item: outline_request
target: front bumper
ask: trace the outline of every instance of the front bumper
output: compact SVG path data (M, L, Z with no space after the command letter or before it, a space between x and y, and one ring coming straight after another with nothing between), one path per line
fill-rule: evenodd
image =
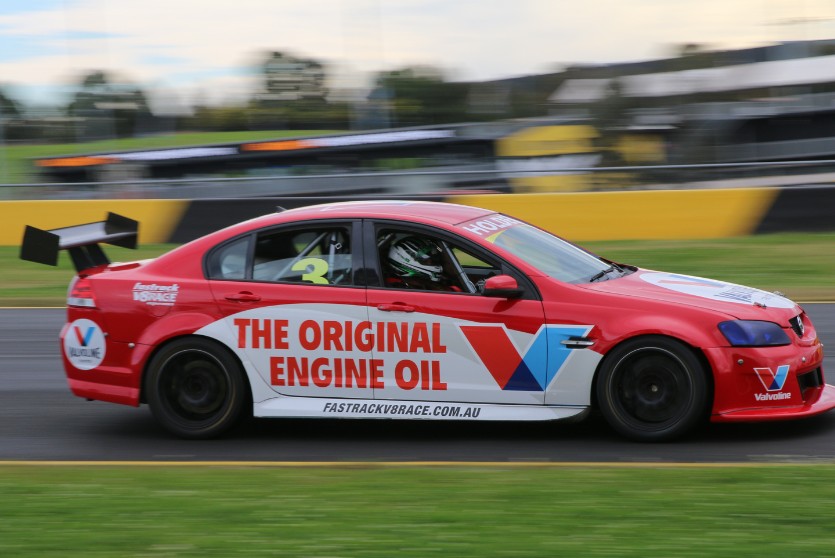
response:
M827 384L816 389L810 400L801 405L781 407L744 409L711 415L711 422L759 422L764 421L798 419L821 414L835 408L835 386Z
M711 416L712 422L745 422L783 420L813 416L835 408L835 386L825 384L823 365L823 352L821 344L816 338L813 342L777 347L745 348L725 347L704 350L714 373L714 401Z

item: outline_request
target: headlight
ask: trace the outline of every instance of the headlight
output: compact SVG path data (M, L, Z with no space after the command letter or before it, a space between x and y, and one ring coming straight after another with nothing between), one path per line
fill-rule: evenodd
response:
M718 327L722 333L732 346L747 346L751 347L762 346L773 346L786 345L790 344L790 339L783 329L776 323L764 321L736 320L738 321L727 321L719 323Z

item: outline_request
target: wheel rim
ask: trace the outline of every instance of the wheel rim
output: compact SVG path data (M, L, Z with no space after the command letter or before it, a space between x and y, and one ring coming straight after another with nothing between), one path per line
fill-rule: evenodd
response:
M160 376L160 390L162 402L173 415L182 421L191 424L210 421L219 414L224 412L230 398L231 385L227 370L216 358L203 351L190 350L177 353L169 358L163 366L163 370Z
M683 362L670 352L657 348L645 348L626 355L618 364L612 377L611 392L615 408L622 418L634 425L646 429L661 429L675 423L687 413L692 397L692 383L689 372Z

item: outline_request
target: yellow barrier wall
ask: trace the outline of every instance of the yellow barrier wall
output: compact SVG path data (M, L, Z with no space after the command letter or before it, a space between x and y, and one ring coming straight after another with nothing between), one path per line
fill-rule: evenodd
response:
M512 215L572 240L672 239L722 238L752 234L778 195L778 189L752 188L750 189L605 192L538 194L452 196L446 201L491 209Z
M444 201L486 208L516 216L572 240L673 239L721 238L753 234L780 193L780 189L753 188L749 189L562 193L449 196ZM102 200L74 201L0 201L0 245L20 245L25 225L49 229L105 220L108 210L139 221L139 244L168 242L182 219L191 202L182 200ZM219 211L223 211L223 200L217 200ZM253 204L263 205L263 200L252 199ZM200 203L208 204L216 200L207 200Z

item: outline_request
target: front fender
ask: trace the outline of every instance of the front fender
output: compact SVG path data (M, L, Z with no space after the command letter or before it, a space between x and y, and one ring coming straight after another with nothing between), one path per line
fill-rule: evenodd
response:
M618 321L617 327L607 328L601 328L599 332L591 332L600 334L600 341L596 348L605 354L615 346L631 338L649 335L659 335L677 339L695 348L703 350L709 348L726 345L727 341L722 337L716 324L723 319L716 316L710 316L697 321L691 317L686 319L677 316L648 314L644 315L621 317Z
M605 355L615 346L633 337L647 335L661 335L677 339L699 349L728 345L717 326L718 322L732 318L719 312L690 306L679 306L652 300L628 297L618 297L584 293L583 300L566 303L567 298L563 297L561 302L545 302L545 308L548 324L580 324L594 326L587 336L595 341L593 350Z

